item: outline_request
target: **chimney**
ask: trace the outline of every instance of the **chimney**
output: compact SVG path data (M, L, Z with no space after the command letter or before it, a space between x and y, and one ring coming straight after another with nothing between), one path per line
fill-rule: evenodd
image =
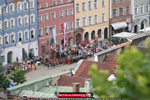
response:
M79 85L81 84L77 83L73 83L73 92L80 92L80 86Z
M86 79L85 84L85 92L92 92L92 91L91 78L87 78L89 79Z

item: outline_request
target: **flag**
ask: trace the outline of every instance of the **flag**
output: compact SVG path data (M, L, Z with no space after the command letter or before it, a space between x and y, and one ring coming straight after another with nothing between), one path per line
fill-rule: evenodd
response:
M50 29L51 31L53 40L55 45L56 45L56 32L55 28L51 27Z
M61 25L61 26L63 34L64 42L64 47L65 45L65 37L66 25L68 24L64 23L62 24Z

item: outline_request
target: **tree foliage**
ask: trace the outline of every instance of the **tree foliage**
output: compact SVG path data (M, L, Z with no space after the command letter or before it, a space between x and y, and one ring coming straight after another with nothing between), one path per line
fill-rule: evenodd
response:
M1 61L0 64L0 88L2 88L7 89L5 88L9 87L10 81L6 78L8 77L4 75L4 70L5 72L4 66L3 68Z
M24 83L26 80L25 74L23 70L19 69L19 67L15 67L17 68L13 71L11 71L11 74L10 79L14 81L12 82L15 82L17 85L20 84Z
M118 61L120 64L116 70L115 71L117 75L117 79L111 82L109 81L107 81L108 76L108 72L104 71L98 71L96 66L94 64L90 71L91 76L92 74L93 79L92 83L95 88L95 90L94 92L101 98L109 98L107 97L116 98L121 98L124 100L149 100L150 96L150 78L149 80L150 74L150 60L147 58L150 57L145 55L149 53L144 53L140 52L137 48L133 47L126 48L125 51L121 54L118 56Z

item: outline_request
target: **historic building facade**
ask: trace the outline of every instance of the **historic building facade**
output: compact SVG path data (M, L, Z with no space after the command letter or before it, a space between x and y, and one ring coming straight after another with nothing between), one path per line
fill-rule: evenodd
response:
M17 58L19 62L23 60L31 54L35 55L33 56L38 56L38 37L37 32L38 34L37 12L37 0L22 0L18 2L15 3L10 0L1 0L0 3L0 59L3 63L3 65L5 65L9 63L16 62L16 58Z
M72 46L74 41L74 19L73 21L74 15L73 4L73 0L38 0L38 16L39 34L39 55L41 55L49 52L50 48L50 47L53 43L53 39L52 34L50 30L51 27L55 29L56 33L56 39L57 45L59 45L63 44L64 40L63 34L61 26L61 24L66 23L66 28L65 37L66 41L65 44L69 46Z
M132 0L132 7L133 21L133 32L137 33L138 32L143 29L149 26L150 24L150 20L149 22L150 18L150 0Z
M131 0L110 0L110 36L117 33L124 31L132 31L132 21L131 6Z
M75 37L76 43L80 43L81 41L86 39L91 41L95 39L96 36L99 40L101 40L105 39L109 37L109 0L74 0L74 9L75 15L74 19L75 25Z

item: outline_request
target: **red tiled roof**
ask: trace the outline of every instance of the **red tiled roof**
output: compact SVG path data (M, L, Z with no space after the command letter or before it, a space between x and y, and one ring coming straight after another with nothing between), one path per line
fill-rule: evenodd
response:
M59 80L58 81L58 86L73 86L73 83L79 83L80 85L80 87L84 87L84 85L86 78L81 77L69 76L61 76Z
M112 64L104 63L89 61L83 61L83 62L75 74L76 77L81 77L90 78L91 77L88 73L88 72L90 69L92 65L92 64L96 64L98 68L98 70L103 70L101 69L106 70L108 70L110 74L111 74L115 73L113 72L115 67L117 64Z
M75 74L74 76L61 76L59 80L58 81L58 85L61 86L73 86L73 83L79 83L80 85L80 87L84 87L85 80L89 78L91 78L91 77L88 73L88 72L90 69L92 64L96 64L97 65L99 70L104 69L104 70L108 70L110 73L111 74L115 73L113 72L115 68L116 64L101 63L97 62L89 61L83 61L79 68Z

